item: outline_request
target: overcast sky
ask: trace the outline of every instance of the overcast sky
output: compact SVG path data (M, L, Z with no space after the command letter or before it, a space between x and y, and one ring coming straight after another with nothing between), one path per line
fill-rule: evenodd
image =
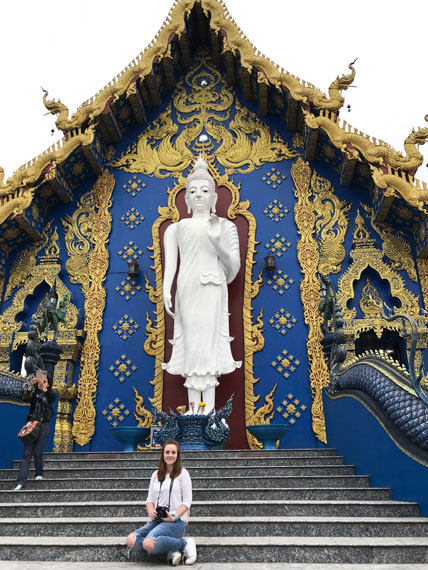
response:
M361 0L354 2L344 0L304 1L278 0L226 0L229 11L242 30L257 48L289 72L312 83L326 94L331 81L338 75L348 72L347 65L357 57L355 87L345 92L346 103L340 115L355 127L368 134L384 140L400 151L404 151L403 142L413 127L428 126L423 119L428 112L427 38L428 0ZM49 98L61 99L72 112L84 101L97 92L143 50L156 34L172 4L172 0L123 0L116 2L109 0L16 0L3 3L1 13L0 51L2 80L0 94L0 164L5 170L7 178L18 167L42 152L62 135L56 131L51 136L51 129L55 127L55 117L44 115L41 86L49 91ZM420 149L426 157L417 174L418 179L428 180L428 144ZM350 103L351 111L345 109Z

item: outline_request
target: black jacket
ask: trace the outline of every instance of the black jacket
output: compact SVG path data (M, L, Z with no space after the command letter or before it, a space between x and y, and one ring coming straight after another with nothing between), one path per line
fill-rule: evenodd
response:
M49 386L46 392L41 391L36 385L31 391L24 389L23 396L23 401L30 402L30 409L27 417L27 421L32 421L36 420L44 422L49 422L53 415L53 402L55 401L56 395ZM42 408L44 411L40 412Z

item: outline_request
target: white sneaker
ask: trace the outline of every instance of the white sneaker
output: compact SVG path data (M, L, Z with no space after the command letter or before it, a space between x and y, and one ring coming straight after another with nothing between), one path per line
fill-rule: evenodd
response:
M22 489L24 487L20 484L17 484L15 488L14 487L13 491L18 491Z
M187 543L183 553L184 563L186 565L191 565L195 563L197 559L197 555L196 544L195 538L191 537L185 539Z
M39 481L43 480L43 476L39 475L35 477L36 482L37 481Z
M180 562L182 557L182 553L179 551L169 551L167 557L167 562L169 562L174 566L178 566L178 565Z

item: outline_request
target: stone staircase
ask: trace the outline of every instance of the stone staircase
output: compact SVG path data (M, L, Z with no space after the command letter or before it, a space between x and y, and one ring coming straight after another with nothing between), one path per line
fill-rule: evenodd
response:
M291 563L332 565L343 564L428 564L428 519L420 517L417 503L391 501L389 489L371 489L368 476L356 476L353 467L343 465L343 459L330 449L303 450L183 452L183 463L191 474L193 485L193 502L188 535L196 537L199 561L206 563ZM126 453L103 453L45 454L45 481L34 482L34 471L30 471L27 490L12 493L17 473L18 461L12 470L0 470L0 560L57 561L127 561L124 536L146 522L144 507L150 475L157 468L158 452Z

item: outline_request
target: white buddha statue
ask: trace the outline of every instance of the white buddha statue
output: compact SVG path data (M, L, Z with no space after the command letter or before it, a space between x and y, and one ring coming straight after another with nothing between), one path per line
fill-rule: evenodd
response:
M196 163L193 173L187 178L185 200L191 217L169 225L164 235L165 268L163 286L164 309L174 320L174 337L171 343L173 348L170 361L161 366L171 374L183 376L188 393L189 406L194 401L196 408L200 401L206 402L205 413L209 413L215 406L215 388L219 385L218 377L232 372L243 364L233 358L230 346L228 302L228 285L236 276L240 267L239 241L236 226L229 220L215 216L217 197L214 180L208 171L207 164L200 155ZM171 288L177 270L178 256L180 261L174 307L172 305Z

